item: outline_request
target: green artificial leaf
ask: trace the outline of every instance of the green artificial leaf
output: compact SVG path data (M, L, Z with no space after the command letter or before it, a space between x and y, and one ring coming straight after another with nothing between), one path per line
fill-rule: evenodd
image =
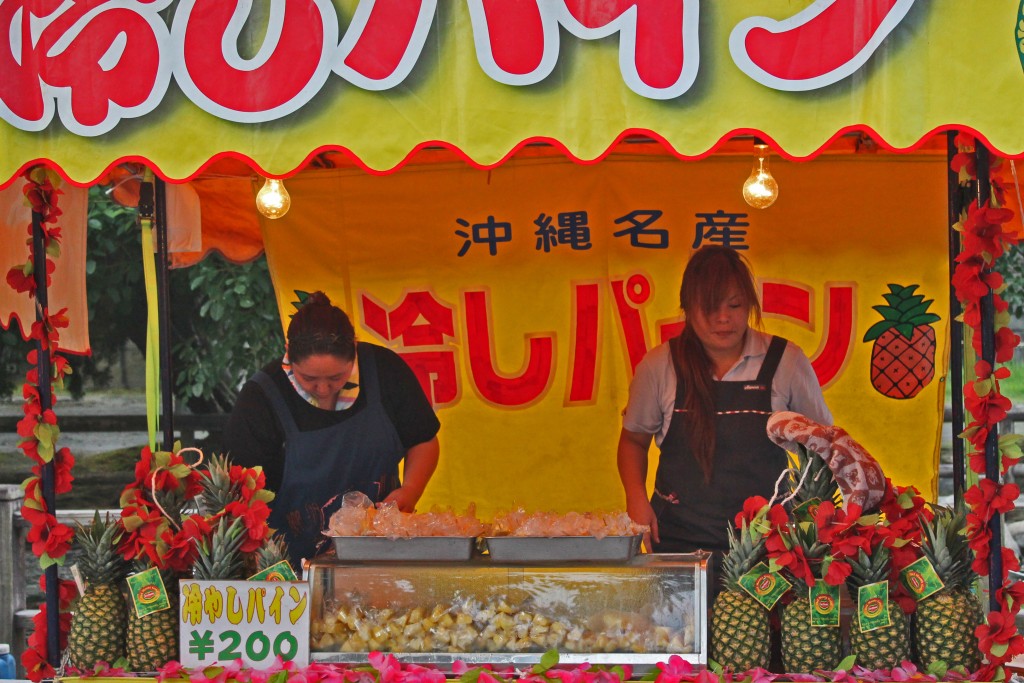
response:
M626 681L627 679L626 673L624 667L620 665L616 665L609 668L608 671L618 677L619 681Z
M935 676L937 680L942 680L946 675L948 668L946 662L942 660L938 660L931 663L926 669L926 673L929 675Z
M1001 658L1007 652L1008 648L1008 643L994 643L991 649L991 654L997 658Z
M188 476L192 469L187 465L182 463L169 468L169 472L176 478L180 480Z
M278 671L273 674L267 679L267 683L287 683L288 679L288 671Z
M51 558L47 553L43 553L39 558L39 562L40 568L44 570L51 566L57 565L62 567L64 558Z
M978 396L985 396L991 393L994 388L994 382L992 378L988 378L983 380L974 380L973 385L975 392Z
M716 661L709 659L708 662L708 667L714 674L722 675L724 671L724 667Z
M37 511L43 511L44 509L41 503L39 503L36 499L30 498L26 498L23 502L23 506ZM25 488L27 483L36 477L31 477L26 479L22 486L23 490Z
M1006 434L999 437L998 442L998 449L1001 457L1011 460L1017 460L1024 456L1022 449L1021 443L1024 439L1024 435L1020 434Z
M480 676L482 669L478 668L472 668L468 670L458 679L459 683L476 683Z
M559 654L557 649L550 649L541 656L540 662L532 667L532 672L536 674L541 674L558 665L559 661Z
M856 656L851 654L842 660L839 664L836 669L838 671L851 671L854 666L856 662Z

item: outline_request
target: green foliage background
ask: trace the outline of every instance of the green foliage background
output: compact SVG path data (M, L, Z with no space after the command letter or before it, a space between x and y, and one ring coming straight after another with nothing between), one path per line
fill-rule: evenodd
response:
M232 264L215 253L195 266L170 272L173 365L176 401L196 413L229 411L242 382L257 369L283 351L283 340L270 278L264 256L245 264ZM126 342L144 352L146 337L146 304L140 236L134 209L122 207L110 199L102 187L90 188L86 273L92 356L70 356L73 372L66 387L72 396L81 396L86 383L103 389L114 384L111 368L121 359ZM0 395L9 395L21 386L26 368L25 356L29 348L16 331L0 331Z

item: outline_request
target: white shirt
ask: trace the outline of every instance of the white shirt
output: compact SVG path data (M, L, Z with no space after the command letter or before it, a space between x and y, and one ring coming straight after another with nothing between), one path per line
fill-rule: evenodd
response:
M654 435L659 447L668 430L675 405L677 382L668 341L649 351L638 365L629 389L629 399L623 414L623 428L632 432ZM799 347L788 340L771 386L771 403L773 411L794 411L822 424L831 425L833 418L824 400L821 388L810 362ZM771 339L771 335L749 328L740 358L719 381L752 381L756 379L766 355Z

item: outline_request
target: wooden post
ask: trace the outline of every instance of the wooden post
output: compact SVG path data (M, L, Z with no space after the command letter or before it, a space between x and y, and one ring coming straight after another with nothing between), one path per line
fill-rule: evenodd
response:
M0 488L0 642L14 645L15 641L14 621L16 612L25 608L25 579L24 575L25 547L25 529L21 523L20 511L24 493L19 485L2 484Z

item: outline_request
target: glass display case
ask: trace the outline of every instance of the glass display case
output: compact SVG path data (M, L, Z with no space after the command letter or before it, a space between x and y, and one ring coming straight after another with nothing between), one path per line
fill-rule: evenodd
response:
M706 554L644 554L623 563L578 562L514 564L492 562L486 557L456 562L364 562L320 560L311 564L311 658L316 661L362 663L373 650L396 653L406 662L441 665L454 662L526 665L537 663L544 652L556 649L562 663L653 665L676 653L692 663L707 663L708 565Z

